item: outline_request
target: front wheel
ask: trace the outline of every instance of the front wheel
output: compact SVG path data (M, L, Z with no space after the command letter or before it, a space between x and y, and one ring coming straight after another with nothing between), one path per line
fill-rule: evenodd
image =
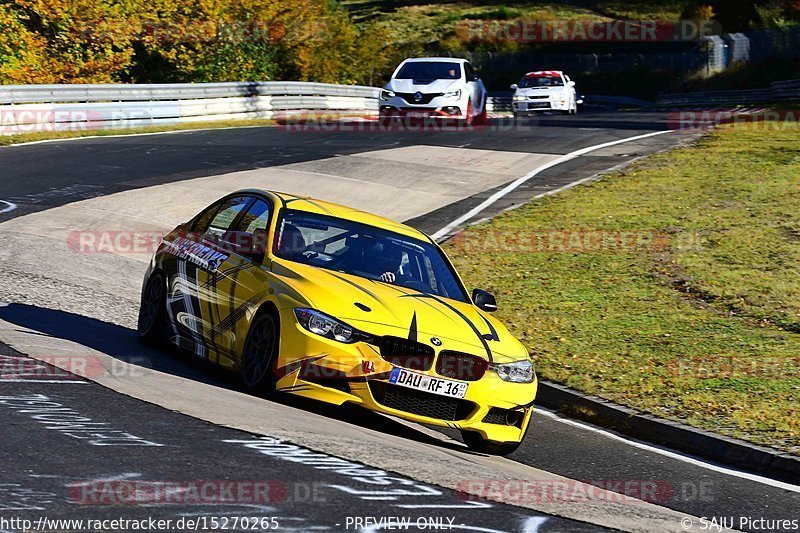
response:
M510 454L518 449L522 442L497 442L484 439L478 432L462 430L461 434L464 441L470 450L481 453L504 456Z
M137 331L139 340L144 344L153 345L162 344L166 339L166 284L165 279L161 273L155 272L150 277L143 292L138 318Z
M240 368L242 382L246 388L254 390L273 391L275 386L275 380L271 367L274 357L278 350L278 328L277 321L268 313L262 312L257 315L250 328L244 346Z
M467 105L465 117L463 120L463 124L467 126L472 126L474 120L472 116L472 104L471 100L468 100Z

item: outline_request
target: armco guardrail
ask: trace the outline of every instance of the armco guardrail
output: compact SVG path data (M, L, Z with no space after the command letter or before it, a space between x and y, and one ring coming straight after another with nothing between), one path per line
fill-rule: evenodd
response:
M377 115L379 88L300 82L244 82L240 83L168 84L127 85L123 84L0 86L0 133L10 134L23 132L122 127L183 122L251 118L271 118L283 112L291 113L300 111L345 113L371 116Z
M599 107L617 109L626 107L635 108L646 108L653 107L655 103L633 98L602 95L590 95L584 97L584 104L588 107ZM512 93L495 93L488 96L487 105L487 109L489 113L498 114L511 114L513 110L512 107Z
M731 91L719 91L669 94L658 96L657 105L698 105L702 106L715 105L743 105L773 102L783 102L800 101L800 80L788 80L790 81L774 82L769 89L762 89Z

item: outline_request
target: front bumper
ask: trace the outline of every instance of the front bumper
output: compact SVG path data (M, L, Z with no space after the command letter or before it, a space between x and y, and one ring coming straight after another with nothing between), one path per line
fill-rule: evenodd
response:
M468 99L463 96L457 99L439 96L423 104L416 104L399 97L395 97L379 101L379 113L381 117L393 117L419 119L429 118L466 120L468 116Z
M526 113L546 111L556 110L557 111L565 111L569 110L569 101L552 98L548 98L546 99L530 99L518 101L516 100L512 101L512 108L515 113Z
M532 411L531 405L536 395L537 382L523 384L506 382L490 370L478 381L470 381L464 399L457 399L423 392L388 383L389 373L395 367L381 356L377 347L365 342L350 344L340 343L306 331L295 321L292 310L285 310L281 315L281 345L278 360L273 369L278 379L277 390L339 405L346 403L358 404L372 410L420 423L479 432L484 439L500 442L519 442L524 436ZM435 366L428 371L411 371L452 380L436 373Z

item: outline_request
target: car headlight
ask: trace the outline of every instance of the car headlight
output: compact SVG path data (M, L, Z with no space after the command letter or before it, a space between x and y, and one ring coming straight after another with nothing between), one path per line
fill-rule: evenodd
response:
M458 99L461 97L461 90L459 89L460 90L456 90L443 93L443 97L447 98L451 98Z
M524 360L505 364L490 364L489 368L498 374L499 377L505 381L517 383L531 383L535 378L535 368L532 362L528 360Z
M395 93L393 91L387 90L381 90L380 95L380 99L383 100L388 100L395 97Z
M339 341L345 343L352 343L362 339L363 334L352 327L330 316L313 309L301 308L296 308L294 311L298 322L307 330L318 335Z
M514 101L523 101L527 99L527 97L522 95L514 95L513 98Z

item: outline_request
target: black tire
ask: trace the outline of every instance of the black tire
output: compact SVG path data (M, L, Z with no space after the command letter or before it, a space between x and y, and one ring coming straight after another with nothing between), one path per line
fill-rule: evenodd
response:
M488 116L486 107L488 102L484 99L481 113L475 117L474 124L477 125L486 125L488 122Z
M461 125L467 127L471 127L473 124L475 119L470 114L472 111L472 104L471 100L468 100L465 118L460 120Z
M519 442L498 442L486 440L478 432L462 430L461 432L463 440L470 450L480 453L503 456L508 455L517 450L525 439L525 434Z
M268 312L259 312L254 319L247 336L243 350L240 367L240 374L243 385L250 390L270 393L274 391L276 381L271 368L279 346L279 328L277 320Z
M164 276L159 272L155 272L150 277L143 292L138 318L137 332L140 342L149 345L160 345L166 343L166 284Z

